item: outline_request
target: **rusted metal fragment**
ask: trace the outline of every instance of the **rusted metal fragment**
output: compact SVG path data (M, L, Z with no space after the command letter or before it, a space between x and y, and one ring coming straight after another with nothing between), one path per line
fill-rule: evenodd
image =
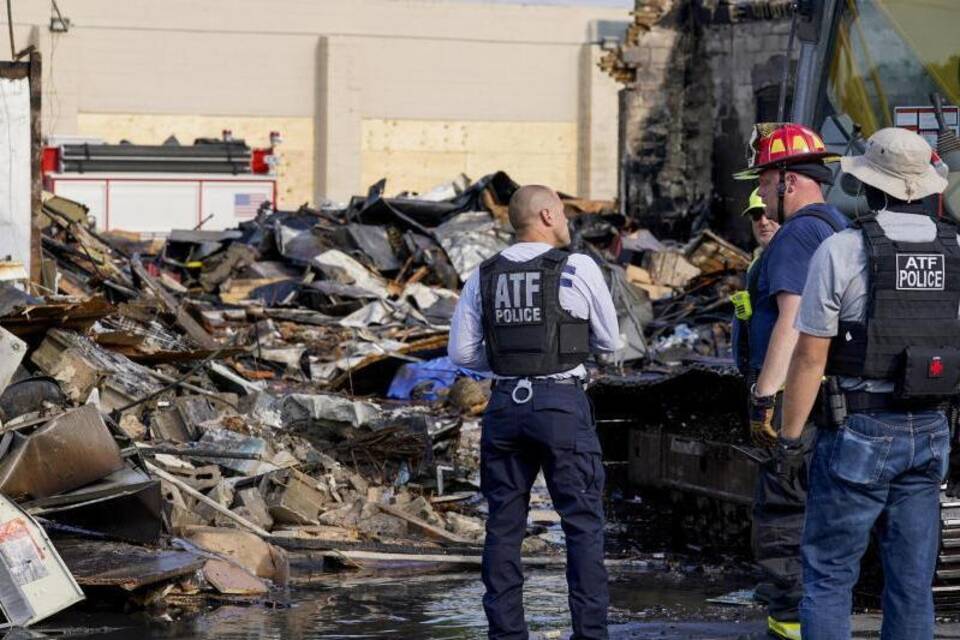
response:
M27 437L19 436L13 448L0 465L0 491L6 496L43 498L84 486L123 468L124 464L120 450L95 406L87 405L60 415Z
M175 550L158 550L116 542L66 539L58 541L56 547L79 584L84 587L98 586L117 587L129 591L145 586L192 574L205 565L206 559L191 552Z

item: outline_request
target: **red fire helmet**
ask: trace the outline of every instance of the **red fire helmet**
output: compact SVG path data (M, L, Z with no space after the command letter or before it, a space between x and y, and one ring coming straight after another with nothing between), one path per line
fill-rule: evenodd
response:
M748 168L734 174L734 178L740 180L756 179L764 169L783 167L792 164L817 161L830 162L838 160L839 156L828 151L819 135L808 127L793 123L758 123L754 127L748 151Z

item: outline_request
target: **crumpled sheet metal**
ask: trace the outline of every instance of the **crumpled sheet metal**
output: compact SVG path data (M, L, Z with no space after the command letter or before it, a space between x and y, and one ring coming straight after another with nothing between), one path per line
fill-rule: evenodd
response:
M330 280L320 280L304 285L304 288L318 291L325 295L335 296L347 298L362 299L376 299L378 295L364 288L348 284L344 284Z
M340 326L359 329L374 326L419 323L437 329L448 329L459 296L454 292L445 289L428 287L419 283L411 283L405 288L398 300L394 301L382 299L372 301L337 321Z
M11 313L17 308L32 305L42 304L42 299L30 295L22 291L10 283L2 283L0 286L0 316L5 316Z
M437 328L447 328L453 315L459 296L455 291L434 287L429 287L420 283L413 283L404 288L403 297L413 301L421 312L428 323Z
M310 367L311 377L314 381L329 382L338 375L363 364L365 361L393 353L401 353L410 346L409 343L387 339L383 339L373 342L364 339L342 344L341 348L345 355L337 360L330 362L313 362Z
M352 313L339 320L338 324L343 327L360 328L377 325L385 325L393 323L400 323L405 319L405 314L399 312L397 306L380 300L376 300L369 303Z
M291 394L284 398L282 406L282 423L286 424L319 421L347 423L355 427L370 425L378 421L382 416L381 408L370 402L359 400L354 400L331 394Z
M365 255L369 257L376 269L383 271L395 271L401 268L402 264L398 259L391 245L386 228L381 226L356 224L347 225L345 232L351 242Z
M440 201L420 198L386 198L382 196L386 182L382 180L371 187L366 198L359 199L356 220L368 224L385 224L391 222L399 223L414 228L423 233L464 212L478 211L484 208L486 201L505 205L519 185L505 173L500 171L485 176L469 185L452 199Z
M24 496L42 498L78 488L105 477L123 468L124 462L119 448L95 406L85 405L55 418L27 437L19 437L12 450L0 464L0 493L16 498Z
M477 267L485 260L506 248L508 244L506 239L509 234L500 232L496 220L486 211L462 213L439 226L435 231L436 236L462 281L466 281Z
M615 359L620 362L626 362L642 358L647 352L647 347L644 335L644 328L653 318L653 309L649 299L644 298L626 279L623 269L619 267L604 266L603 269L608 277L612 297L618 316L622 342L621 347L615 355Z
M323 237L313 232L313 228L319 222L318 218L293 214L281 217L274 224L274 241L280 254L285 258L297 264L308 265L313 258L329 248L329 242Z
M372 273L364 266L344 252L335 249L331 249L314 257L312 263L329 278L347 284L351 284L366 290L379 297L385 298L389 295L385 281Z

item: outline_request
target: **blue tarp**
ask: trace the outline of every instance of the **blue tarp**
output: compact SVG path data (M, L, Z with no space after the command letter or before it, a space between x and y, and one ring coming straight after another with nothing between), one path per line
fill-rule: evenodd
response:
M387 398L405 400L411 399L411 395L414 389L419 387L421 392L418 397L425 400L436 400L440 391L450 387L459 376L466 375L478 380L484 377L472 371L460 368L453 364L449 357L445 356L428 361L405 364L397 371L388 391Z

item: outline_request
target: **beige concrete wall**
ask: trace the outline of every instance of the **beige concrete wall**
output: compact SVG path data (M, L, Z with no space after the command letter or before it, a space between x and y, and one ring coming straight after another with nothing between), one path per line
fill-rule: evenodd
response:
M612 198L616 185L606 193L583 192L577 182L578 141L576 131L580 110L581 72L594 73L580 68L580 46L534 43L424 41L330 35L320 47L319 110L330 115L318 140L317 161L323 175L317 191L338 200L358 191L357 176L365 190L369 176L393 175L389 183L393 190L419 190L454 177L462 170L474 179L491 170L505 169L522 182L527 174L571 193ZM444 176L439 153L452 153L447 147L416 146L412 138L434 139L444 127L466 132L468 145L478 143L486 147L456 149L467 158L453 163L457 170ZM370 131L363 129L366 121L389 121L403 129L399 139L371 146ZM389 170L385 165L388 160L403 163ZM616 132L614 128L609 144L616 148ZM416 180L416 184L405 185L403 175ZM391 144L410 155L398 155ZM377 78L376 82L364 82L363 78ZM493 151L490 140L498 139ZM616 108L615 93L610 102Z
M368 120L422 122L424 136L438 126L474 127L473 123L517 123L562 128L574 123L578 134L560 136L568 146L562 153L574 158L574 179L555 162L547 174L530 153L530 175L550 175L582 195L609 197L615 192L601 176L605 144L615 146L616 135L582 120L616 108L616 97L607 98L597 82L581 58L594 21L626 20L626 11L604 8L469 3L440 0L203 0L59 0L60 9L74 24L67 34L49 32L50 3L28 2L14 7L18 38L34 42L45 56L44 125L47 133L89 133L109 123L95 118L116 114L126 119L125 135L142 141L158 135L157 122L174 125L182 139L200 123L216 132L223 128L246 131L244 123L309 118L314 129L290 128L309 136L301 143L284 130L286 152L295 154L313 180L287 173L282 186L285 198L296 199L312 184L312 198L347 199L364 181L363 121ZM502 149L503 161L526 171L516 160L529 141L520 141L517 149ZM397 177L419 167L394 168ZM491 166L475 159L471 166Z
M312 203L314 191L313 155L314 123L311 117L219 116L152 114L121 114L79 113L77 130L80 135L98 137L114 144L124 139L139 144L161 144L172 134L183 144L190 144L198 137L219 137L223 129L230 129L235 137L244 139L252 147L268 147L270 131L281 132L284 142L277 147L279 163L277 172L279 207L296 208L305 203Z
M362 149L361 184L365 187L383 177L387 177L387 192L393 194L402 190L425 191L462 173L473 179L503 169L517 182L547 184L567 193L576 193L577 158L573 150L576 146L576 123L461 121L364 119L362 123Z
M600 69L599 63L605 52L595 45L585 45L581 51L581 74L580 111L578 119L578 192L585 197L611 199L616 196L618 184L618 137L619 117L618 94L620 86L610 75Z

